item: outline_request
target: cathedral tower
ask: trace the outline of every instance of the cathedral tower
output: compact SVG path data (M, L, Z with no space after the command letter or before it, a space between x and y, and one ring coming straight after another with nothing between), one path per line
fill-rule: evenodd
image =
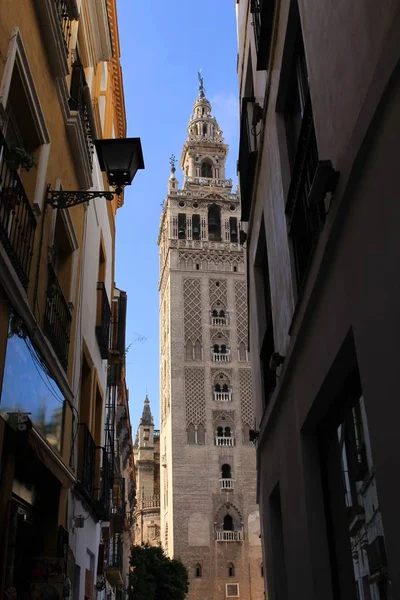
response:
M240 202L237 193L232 192L232 181L225 178L225 166L228 150L200 79L199 94L194 104L180 163L184 176L182 188L177 183L174 156L171 160L171 173L161 218L159 238L160 256L161 440L161 542L170 556L180 557L188 568L190 580L189 600L223 600L228 597L239 597L248 600L263 600L263 590L258 508L256 502L256 480L255 449L249 440L249 431L253 424L253 408L251 392L251 373L247 353L247 308L243 250L239 243Z
M134 544L139 545L146 543L156 546L160 541L160 457L159 450L160 440L159 431L155 429L150 407L150 402L146 394L143 410L136 437L134 448L134 460L136 480L136 503L133 516Z

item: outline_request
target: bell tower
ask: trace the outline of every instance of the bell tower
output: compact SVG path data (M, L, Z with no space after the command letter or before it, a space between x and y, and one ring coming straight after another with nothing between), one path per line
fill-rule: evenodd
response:
M206 95L202 78L199 73L199 89L190 118L180 161L184 181L181 188L176 175L176 160L172 155L167 197L163 204L158 242L160 254L160 413L161 423L160 444L161 466L161 543L170 556L180 557L189 570L189 600L223 600L228 597L263 600L258 508L256 502L256 476L255 449L248 438L254 419L251 389L251 372L247 352L247 307L243 249L239 243L240 199L225 171L228 148Z

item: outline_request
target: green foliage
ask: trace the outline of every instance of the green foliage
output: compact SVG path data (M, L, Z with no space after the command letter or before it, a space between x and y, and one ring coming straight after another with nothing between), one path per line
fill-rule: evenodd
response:
M189 587L187 569L179 559L170 559L164 552L160 545L155 547L147 545L141 546L134 546L131 553L130 564L131 567L129 577L129 600L184 600Z

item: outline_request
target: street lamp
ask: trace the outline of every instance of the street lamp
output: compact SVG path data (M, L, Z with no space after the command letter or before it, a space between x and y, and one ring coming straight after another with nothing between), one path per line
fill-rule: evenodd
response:
M110 190L85 191L47 190L47 202L54 208L65 209L88 201L99 197L103 197L107 200L112 201L115 195L119 196L122 192L123 186L130 185L138 169L144 169L144 164L140 138L119 138L115 139L99 139L94 141L101 170L107 173L108 184L116 189Z

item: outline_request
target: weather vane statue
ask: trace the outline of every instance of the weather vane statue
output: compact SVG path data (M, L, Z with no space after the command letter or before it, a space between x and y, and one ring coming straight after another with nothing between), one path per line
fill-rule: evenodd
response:
M202 69L201 68L198 72L199 86L199 95L202 99L205 95L204 81L201 73Z
M172 154L169 161L170 162L171 172L174 173L175 173L176 169L176 159L174 154Z

